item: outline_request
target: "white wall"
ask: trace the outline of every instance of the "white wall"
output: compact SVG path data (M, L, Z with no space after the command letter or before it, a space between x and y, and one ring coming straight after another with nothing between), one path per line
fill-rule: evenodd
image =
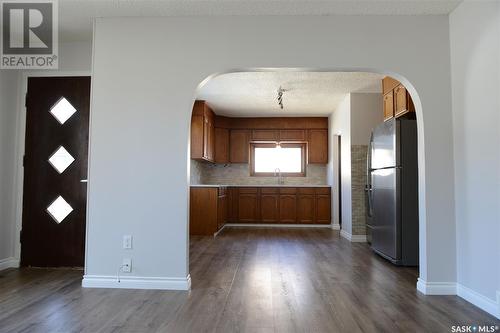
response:
M372 131L377 125L383 122L382 101L382 93L351 93L351 145L368 145Z
M500 317L500 312L496 293L500 293L500 97L500 2L463 2L450 16L451 65L455 169L455 187L457 238L457 263L459 291L465 297Z
M17 262L14 257L14 253L15 207L14 191L16 170L16 129L17 119L16 115L18 96L18 86L19 72L15 70L1 70L0 73L0 269L17 266Z
M338 225L341 219L342 229L351 234L352 232L352 207L351 184L351 94L347 94L343 101L339 105L329 118L329 127L330 137L340 136L341 140L340 154L338 155L341 161L341 184L338 184L338 163L333 163L333 179L332 183L333 187L332 199L333 219L334 224ZM341 198L341 216L339 216L339 193Z
M332 166L328 166L328 170L332 170L333 178L329 180L333 188L332 202L333 216L333 223L338 225L339 221L338 207L339 197L339 188L341 195L341 207L342 234L349 238L353 235L352 224L353 199L352 196L352 184L351 145L368 145L371 133L373 128L383 121L382 102L382 95L379 93L351 93L346 96L329 118L330 138L330 145L332 153ZM341 147L340 151L342 184L338 185L338 165L334 158L336 155L334 149L338 134L341 138Z
M289 17L103 18L96 21L95 27L89 197L86 279L114 276L123 256L133 257L133 276L144 277L186 279L188 272L187 230L188 210L188 154L189 118L197 85L209 75L239 68L285 67L292 68L302 67L337 70L380 70L401 80L414 96L418 92L419 128L420 177L421 259L420 274L423 281L456 282L453 164L448 21L448 16L353 16L317 17ZM133 250L126 253L121 249L121 236L132 233L135 241Z

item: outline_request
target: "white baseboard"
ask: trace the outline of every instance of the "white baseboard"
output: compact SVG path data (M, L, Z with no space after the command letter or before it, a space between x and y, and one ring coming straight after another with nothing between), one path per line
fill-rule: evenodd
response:
M457 295L469 302L499 319L500 319L500 292L497 292L496 298L497 297L496 301L488 298L482 295L471 289L460 284L457 284Z
M260 224L254 223L229 223L224 225L226 226L224 227L262 227L283 228L331 228L331 224L264 224L258 223Z
M341 228L340 229L340 224L331 224L331 229L336 230L340 230Z
M345 238L351 242L366 242L366 235L353 235L344 230L341 230L340 235Z
M170 290L190 290L191 286L191 279L189 275L185 278L175 278L153 277L122 276L121 275L119 283L117 276L84 275L82 282L82 287L87 288L108 288L131 289L147 289Z
M457 287L455 282L428 282L418 277L417 286L417 290L426 295L457 295Z
M0 271L5 269L12 268L18 268L19 266L19 260L13 257L9 257L11 258L1 259L0 260Z

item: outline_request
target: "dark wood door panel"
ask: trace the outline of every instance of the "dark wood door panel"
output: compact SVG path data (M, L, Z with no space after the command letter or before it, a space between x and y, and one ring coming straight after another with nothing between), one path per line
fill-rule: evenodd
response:
M90 77L31 77L28 82L24 177L23 214L21 246L21 264L25 266L55 267L60 266L83 266L84 260L86 205L86 184L79 180L87 178L87 164L90 88ZM71 163L64 169L65 154ZM67 110L74 110L68 113L69 117L64 116ZM61 209L67 207L67 216ZM59 114L59 120L52 114ZM54 166L60 166L59 172Z

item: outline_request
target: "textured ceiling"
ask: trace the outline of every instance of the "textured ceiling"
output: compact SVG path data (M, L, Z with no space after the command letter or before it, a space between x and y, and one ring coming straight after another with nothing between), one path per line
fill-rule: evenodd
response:
M228 15L438 15L449 14L462 0L287 0L273 1L251 0L99 0L59 0L59 18L61 41L91 40L92 19L96 17L169 16L205 16Z
M309 72L279 71L277 72L241 72L224 74L211 79L202 86L197 93L197 99L204 100L212 107L217 114L222 115L241 117L248 116L319 116L331 114L347 94L358 92L381 93L381 80L383 76L379 74L356 72ZM285 91L283 97L284 110L280 109L277 100L277 89L281 86Z

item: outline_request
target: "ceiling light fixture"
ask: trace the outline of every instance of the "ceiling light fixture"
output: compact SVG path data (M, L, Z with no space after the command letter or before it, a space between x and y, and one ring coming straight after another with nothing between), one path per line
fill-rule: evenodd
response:
M284 108L283 103L283 93L288 90L283 89L281 86L280 86L277 91L278 97L277 96L278 104L280 107L280 109L282 109Z

